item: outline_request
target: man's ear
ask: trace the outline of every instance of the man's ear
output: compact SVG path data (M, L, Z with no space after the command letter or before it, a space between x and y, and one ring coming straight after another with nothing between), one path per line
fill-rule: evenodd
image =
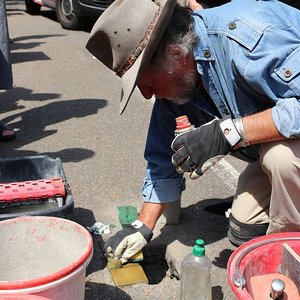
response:
M193 62L194 65L194 60L193 56L189 55L186 55L186 54L180 46L174 44L170 44L166 46L166 51L169 58L169 62L173 62L172 63L173 68L180 66L181 67L188 66L192 65L189 63Z
M166 47L166 49L167 55L171 56L172 59L180 59L185 56L183 50L178 45L174 44L168 44Z

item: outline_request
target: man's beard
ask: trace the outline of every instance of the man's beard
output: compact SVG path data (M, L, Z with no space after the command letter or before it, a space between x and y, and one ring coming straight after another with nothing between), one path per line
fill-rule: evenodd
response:
M178 105L182 105L187 103L193 99L194 98L197 91L197 73L193 71L189 71L191 72L185 74L184 76L179 79L178 78L178 82L174 82L174 89L175 91L179 89L179 90L174 98L167 98L165 99L169 100Z

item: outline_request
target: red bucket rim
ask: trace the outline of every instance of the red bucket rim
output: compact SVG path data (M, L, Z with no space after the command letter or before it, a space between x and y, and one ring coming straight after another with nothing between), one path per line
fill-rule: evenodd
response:
M235 271L235 264L239 258L240 254L245 250L249 249L257 244L259 246L251 250L257 249L258 247L262 247L265 245L261 245L262 242L274 239L276 243L280 242L287 238L296 239L300 238L300 232L283 232L279 233L270 234L255 238L243 244L234 250L230 256L227 263L227 279L230 286L235 295L243 298L237 298L239 299L248 300L252 299L248 292L245 288L242 289L236 286L233 282L233 278ZM243 260L251 251L246 254L244 258L240 261L240 265Z
M16 222L16 220L26 221L30 221L38 218L51 221L57 221L71 224L73 226L86 238L87 242L87 246L82 255L75 261L63 268L55 272L48 275L42 276L36 278L25 280L4 281L0 281L0 290L9 290L24 289L31 288L44 285L55 281L67 276L84 264L88 259L91 255L93 251L93 242L92 238L90 234L84 227L77 223L70 220L55 217L43 216L23 216L15 218L1 221L0 225L6 223L11 223Z
M30 294L5 294L5 295L0 293L0 299L3 300L50 300L50 298L47 298L42 296Z

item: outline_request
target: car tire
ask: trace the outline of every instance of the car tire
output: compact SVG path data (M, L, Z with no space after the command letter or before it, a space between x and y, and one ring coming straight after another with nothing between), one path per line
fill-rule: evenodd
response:
M59 22L63 28L73 30L82 29L85 25L85 19L77 16L73 9L73 5L72 0L57 0L56 5L56 15Z
M26 12L32 15L34 15L39 14L41 9L41 5L40 5L36 3L31 0L25 0L25 2Z

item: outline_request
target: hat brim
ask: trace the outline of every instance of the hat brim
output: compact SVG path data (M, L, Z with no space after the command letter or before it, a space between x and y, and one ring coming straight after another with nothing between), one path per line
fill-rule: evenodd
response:
M154 27L149 39L148 44L131 67L125 73L122 77L122 87L120 103L120 114L123 113L137 84L139 77L146 67L158 46L161 39L166 29L172 14L178 0L160 0L161 10L160 15L156 24Z

